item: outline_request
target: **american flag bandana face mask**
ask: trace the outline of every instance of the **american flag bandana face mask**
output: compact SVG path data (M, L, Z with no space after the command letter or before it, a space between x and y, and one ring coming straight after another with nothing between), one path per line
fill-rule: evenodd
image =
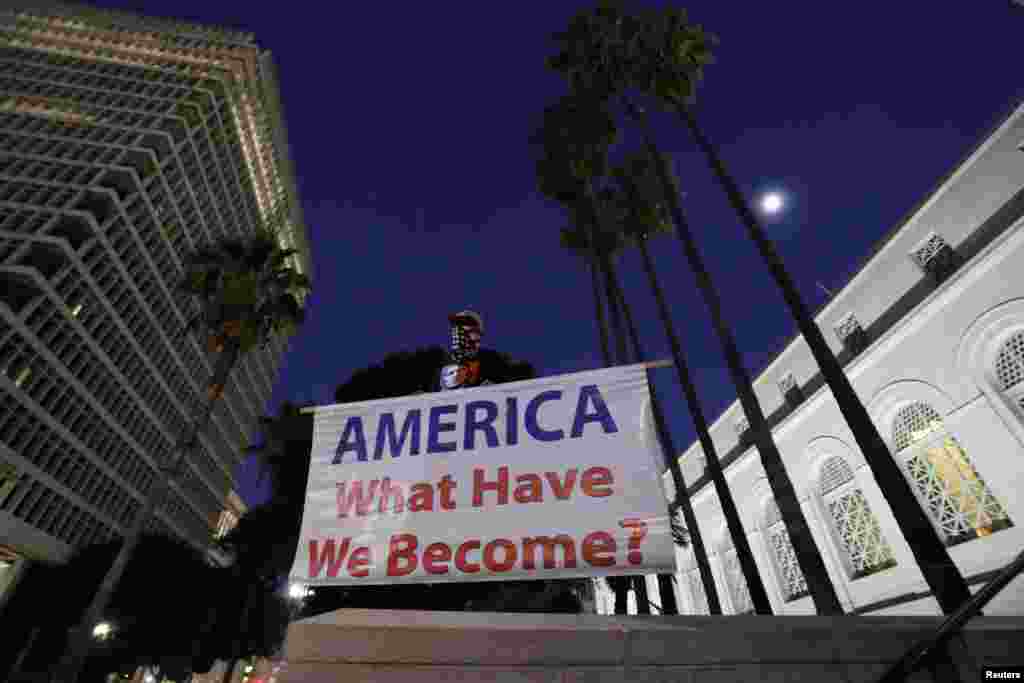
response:
M451 352L452 359L458 363L462 363L475 358L479 350L480 344L480 334L479 329L474 326L469 326L455 323L451 326L450 343Z

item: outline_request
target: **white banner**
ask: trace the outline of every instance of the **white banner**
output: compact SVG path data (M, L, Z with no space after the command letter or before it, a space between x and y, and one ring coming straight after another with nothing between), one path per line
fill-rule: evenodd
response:
M649 410L649 393L644 365L634 365L506 384L317 408L315 415L312 457L301 535L291 580L309 584L381 584L413 582L544 579L619 574L675 572L675 560L662 481L663 459Z

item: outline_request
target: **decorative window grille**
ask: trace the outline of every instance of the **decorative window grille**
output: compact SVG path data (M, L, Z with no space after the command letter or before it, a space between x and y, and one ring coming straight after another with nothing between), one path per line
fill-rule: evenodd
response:
M779 389L783 396L785 401L791 406L795 406L802 402L804 398L803 392L797 383L795 377L792 373L787 373L778 383Z
M846 349L855 354L859 353L867 347L868 343L867 334L856 317L852 312L845 316L835 325L834 329L838 339Z
M892 430L893 447L923 505L947 545L954 545L988 535L1013 526L1004 506L999 502L978 473L958 441L946 429L940 415L927 403L915 402L901 408L897 413Z
M754 612L752 601L738 558L737 553L731 542L727 537L721 552L723 570L731 599L734 614L746 614Z
M836 534L852 567L852 579L860 578L896 566L894 554L885 537L860 488L856 487L854 473L848 464L841 457L833 456L824 463L819 485L819 493L832 519Z
M709 609L707 599L699 569L695 569L686 574L686 582L689 589L696 614L709 614Z
M776 571L781 583L781 591L786 602L794 601L808 594L808 588L787 530L776 502L772 500L768 505L765 516L765 531L768 544L775 562Z
M995 373L999 390L1019 409L1024 411L1024 329L1017 332L1004 342L999 351L995 363Z
M910 253L911 258L919 268L934 279L940 282L950 275L957 267L958 261L955 250L939 235L932 233Z

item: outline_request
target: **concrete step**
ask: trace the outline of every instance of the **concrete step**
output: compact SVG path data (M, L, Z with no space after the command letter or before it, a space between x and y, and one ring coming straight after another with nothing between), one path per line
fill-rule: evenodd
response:
M371 610L340 610L293 623L288 632L279 683L355 681L432 683L438 681L506 683L600 683L619 681L690 683L746 682L769 683L795 682L832 683L871 682L913 645L931 635L942 619L935 617L703 616L629 616L505 614ZM985 665L1024 664L1024 617L982 617L970 622L963 634L974 671ZM923 671L910 681L934 681L931 674Z

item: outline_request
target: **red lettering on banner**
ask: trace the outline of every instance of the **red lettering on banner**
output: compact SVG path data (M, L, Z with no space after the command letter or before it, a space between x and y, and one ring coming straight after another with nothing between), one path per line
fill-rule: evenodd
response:
M613 490L609 488L596 488L609 486L614 483L610 469L605 467L592 467L583 472L581 483L581 488L584 494L591 497L606 497L613 494Z
M483 554L483 564L489 571L498 573L508 571L514 567L517 559L517 549L515 544L508 540L499 538L491 541L485 546ZM495 557L495 553L498 548L501 548L504 556L501 562L496 561Z
M433 511L434 490L432 485L428 483L417 483L411 487L412 493L409 500L409 512Z
M387 565L387 576L404 576L413 572L417 567L416 551L418 543L417 537L413 534L399 534L391 537ZM401 560L405 561L404 567L398 565Z
M535 473L516 476L516 482L519 484L513 493L513 499L518 503L543 502L542 481Z
M597 531L589 534L583 539L582 548L582 555L584 560L591 565L597 567L615 566L616 561L614 556L617 546L615 539L611 534L603 531ZM604 556L608 553L612 556Z
M395 514L403 512L405 493L401 485L393 484L389 477L384 477L380 486L380 501L378 511L381 515L389 509L389 503L393 502L392 508Z
M357 578L365 577L369 575L369 571L366 567L370 564L370 547L362 546L353 551L349 558L347 569L351 576Z
M480 571L480 565L477 563L469 563L466 557L469 551L478 549L482 546L479 540L469 540L460 545L456 553L455 560L455 564L456 568L465 573L476 573Z
M337 483L337 500L338 518L348 517L353 506L355 507L357 516L364 516L368 514L374 500L380 482L376 480L371 480L366 496L363 495L363 481L341 482ZM346 495L346 485L348 490Z
M455 509L455 502L451 499L452 492L456 487L456 483L452 480L451 475L445 474L438 483L438 487L440 494L440 507L444 510L450 510Z
M324 542L322 550L318 549L319 543L316 539L309 540L309 577L314 578L318 577L324 565L327 564L327 577L332 578L336 577L338 572L344 561L349 549L350 539L345 538L341 545L340 549L336 554L335 539L328 539Z
M446 563L452 560L452 550L447 544L441 543L433 543L424 550L423 565L426 572L432 574L447 574L450 569Z
M566 534L560 534L554 537L542 536L522 539L523 543L523 569L532 570L536 568L535 559L535 549L539 546L543 548L543 565L545 569L556 569L555 550L556 544L562 546L565 568L575 568L577 565L574 539Z
M508 503L509 491L509 481L508 466L503 466L498 469L498 480L489 483L485 478L486 474L485 470L481 468L474 468L473 507L481 507L483 504L483 494L487 491L495 491L497 494L497 505L504 505Z
M560 500L567 500L570 496L575 483L577 470L574 467L566 472L564 483L560 482L556 472L546 472L545 476L556 498Z

